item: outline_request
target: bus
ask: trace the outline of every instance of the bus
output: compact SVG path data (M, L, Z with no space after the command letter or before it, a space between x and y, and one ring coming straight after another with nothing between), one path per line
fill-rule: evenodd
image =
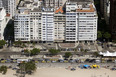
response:
M28 59L17 59L17 63L27 62L31 61Z

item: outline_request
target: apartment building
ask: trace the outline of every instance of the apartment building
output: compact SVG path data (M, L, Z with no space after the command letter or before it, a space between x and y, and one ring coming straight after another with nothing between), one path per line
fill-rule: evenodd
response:
M49 7L43 6L43 1L35 0L23 0L25 1L21 1L21 2L19 5L17 12L15 16L14 24L15 34L15 41L21 40L22 41L34 41L51 42L62 42L64 41L69 42L86 41L95 41L97 38L97 15L95 7L93 3L94 2L89 1L87 2L83 2L86 0L80 1L81 0L75 1L68 1L66 2L66 6L61 6L56 8L52 7Z
M52 8L43 8L42 13L42 41L48 42L46 41L53 42L54 40L54 9Z
M6 12L4 8L2 7L0 7L0 40L4 40L4 30L6 26Z
M14 28L15 28L14 32L15 36L15 41L21 40L22 41L30 41L30 18L26 11L22 11L20 14L16 14L15 17Z
M44 5L47 7L52 7L57 8L58 7L63 6L64 2L66 2L66 0L43 0Z
M98 19L96 11L94 4L90 1L87 2L79 1L80 2L76 1L77 2L73 1L72 2L70 1L66 3L66 38L65 36L67 42L68 41L95 41L97 38L97 19Z
M15 3L19 0L0 0L0 7L4 7L6 11L6 13L10 14L11 18L12 17L15 15L16 7L17 4Z
M40 28L41 30L41 10L38 9L40 9L39 4L40 6L40 2L36 1L33 2L33 0L27 1L29 0L24 0L26 1L21 1L20 6L19 4L17 12L14 18L15 19L14 21L14 25L15 33L14 31L15 37L15 41L21 40L22 41L40 41L41 39L40 35L41 36L40 32L41 34Z
M0 7L4 6L3 5L2 0L0 0Z
M65 31L66 23L65 25L66 21L66 17L65 13L63 9L63 7L60 7L55 10L54 19L54 41L57 42L61 42L65 41Z
M18 8L17 14L15 16L15 23L14 21L15 27L15 41L21 40L22 41L35 41L52 42L54 41L54 8L52 7L47 8L42 6L42 1L30 0L31 1L27 0L24 0L26 1L21 1L21 2ZM23 24L26 23L27 23L28 21L28 24ZM28 26L28 30L27 28Z
M29 25L30 23L30 40L33 41L41 41L41 15L42 15L40 11L36 9L34 9L34 10L29 12L30 21Z

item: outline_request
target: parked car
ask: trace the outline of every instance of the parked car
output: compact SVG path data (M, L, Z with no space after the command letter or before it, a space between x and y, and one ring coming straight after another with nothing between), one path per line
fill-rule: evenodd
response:
M57 61L53 60L50 62L54 63Z
M100 63L102 61L100 60L95 60L96 63Z
M116 68L111 68L111 70L116 70Z
M89 62L90 60L91 59L86 59L85 62Z
M46 62L49 63L52 61L49 59L45 59Z
M12 68L12 70L17 70L19 68Z
M77 70L75 68L71 68L71 71Z
M52 44L47 44L50 45Z
M74 59L70 59L69 62L72 63L76 61Z
M63 63L65 61L62 59L60 59L57 61Z
M10 59L6 59L6 63L10 63L12 61Z

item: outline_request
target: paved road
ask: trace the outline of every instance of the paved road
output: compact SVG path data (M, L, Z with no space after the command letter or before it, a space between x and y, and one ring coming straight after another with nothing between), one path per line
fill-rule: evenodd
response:
M76 67L77 67L82 64L86 64L91 65L95 63L37 63L37 65L36 63L37 67L41 68L48 67L64 67L65 68L69 66ZM116 63L96 63L101 66L99 67L106 66L110 66L111 67L116 66ZM7 66L12 66L14 68L15 66L16 68L18 64L16 63L0 63L0 66L4 65Z
M84 64L93 65L94 63L39 63L38 62L37 67L65 67L65 68L69 66L76 67L81 66L79 65ZM116 63L95 63L99 65L101 66L99 67L106 66L110 66L111 67L116 66Z
M21 52L0 52L0 55L21 55Z
M9 52L5 51L7 52L0 52L0 57L5 58L9 58L10 55L21 55L21 52L11 52L13 51ZM41 55L49 54L49 52L44 52L44 51L38 54ZM79 55L85 54L81 52L76 53L74 52L70 52L74 55L75 54L81 54ZM65 53L65 52L61 52L57 54L64 55ZM88 54L89 56L89 54L93 54L93 52L87 52L89 53L85 53Z
M0 52L0 58L9 58L11 54L12 55L21 55L21 52Z
M10 48L7 48L2 51L0 51L0 57L5 58L9 58L10 55L21 55L21 51L17 52L11 51ZM79 55L86 54L85 53L81 52L76 52L72 51L71 50L72 54L81 54ZM49 52L45 51L40 51L42 52L38 54L40 55L49 54ZM63 55L66 53L64 52L70 52L70 51L63 51L58 54ZM104 46L105 46L104 51L108 50L109 48L106 47L106 43ZM91 54L92 56L93 52L88 52L86 53L88 55Z

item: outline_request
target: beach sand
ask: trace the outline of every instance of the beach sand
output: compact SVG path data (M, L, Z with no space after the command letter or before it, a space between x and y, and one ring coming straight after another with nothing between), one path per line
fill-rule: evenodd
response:
M12 74L16 74L16 71L9 69L8 69L6 74L4 75L0 73L0 77L15 77L17 76Z
M112 71L108 69L103 68L97 69L82 69L78 68L74 71L68 70L70 69L60 68L41 68L37 69L35 73L31 75L26 75L26 77L116 77L116 71ZM0 77L16 77L18 76L12 74L16 74L16 72L12 70L8 70L7 74L5 75L0 74Z
M116 77L116 71L112 71L108 69L103 68L99 69L80 69L78 68L74 71L68 70L64 68L42 68L38 69L32 76L31 75L29 76L29 75L25 77L28 77Z

